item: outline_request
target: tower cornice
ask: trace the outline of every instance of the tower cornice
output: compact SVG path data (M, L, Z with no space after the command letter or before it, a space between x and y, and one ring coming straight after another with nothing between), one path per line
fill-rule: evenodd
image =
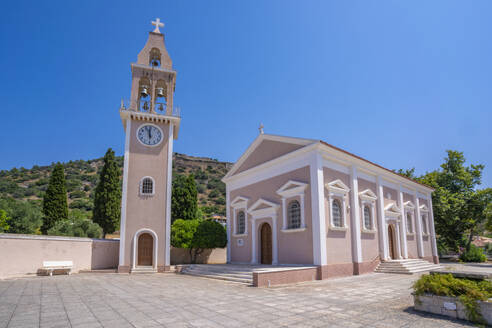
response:
M179 116L169 115L156 114L152 113L147 113L130 110L124 109L120 109L120 116L124 127L126 132L126 122L128 119L138 121L142 121L152 123L169 124L174 126L173 131L173 138L176 139L178 138L180 123L181 119Z

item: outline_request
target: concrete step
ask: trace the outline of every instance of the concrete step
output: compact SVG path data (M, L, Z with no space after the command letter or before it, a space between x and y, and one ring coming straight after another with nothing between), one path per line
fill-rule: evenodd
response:
M182 273L187 274L192 274L213 275L217 275L227 277L231 277L247 279L252 279L252 273L240 273L220 272L213 272L205 270L202 270L195 269L191 270L186 270L182 271Z
M223 274L213 274L202 272L193 271L190 271L186 272L181 272L184 274L203 277L214 279L223 280L242 283L250 285L251 283L252 285L252 276L248 278L244 277L239 277Z
M156 271L153 267L136 267L136 268L131 270L131 274L148 274L157 273L157 269Z
M433 270L440 268L440 266L420 259L409 259L405 260L400 260L381 262L376 269L375 272L384 273L388 273L409 274Z

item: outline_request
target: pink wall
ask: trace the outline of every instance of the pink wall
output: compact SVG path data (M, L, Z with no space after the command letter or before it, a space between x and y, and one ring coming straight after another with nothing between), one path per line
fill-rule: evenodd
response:
M86 238L43 236L27 235L5 234L0 234L0 249L2 254L0 266L0 278L30 274L35 274L43 265L43 261L72 261L74 265L73 271L76 272L83 270L116 268L118 263L118 258L119 240L98 240Z
M217 248L215 249L207 249L201 254L197 258L196 263L203 264L222 264L226 263L227 259L227 248ZM184 249L171 247L170 252L171 261L171 265L187 264L191 263L189 252L187 249Z
M329 191L325 188L325 201L326 229L327 241L326 245L327 253L327 264L335 264L352 262L352 251L350 218L351 214L350 210L347 210L346 215L346 220L347 230L343 231L334 231L329 229L330 225L330 207L328 203L328 195ZM324 168L324 184L329 183L339 178L346 186L350 186L349 175L328 168ZM347 206L351 204L348 193L345 198Z
M374 233L361 231L361 240L362 262L369 262L373 260L379 256L379 245L378 236L379 230L377 216L378 218L377 200L374 204L374 217L372 218L373 222L376 232ZM359 177L358 182L359 192L369 189L375 194L377 194L376 184L363 179ZM362 206L360 206L360 226L363 227L363 220L364 218L362 210Z
M275 141L269 140L263 140L253 152L240 167L237 171L236 174L258 165L268 161L279 157L290 152L294 151L303 147L302 145L298 145Z
M312 233L312 225L311 218L312 214L311 199L311 192L310 185L306 188L305 195L305 223L307 227L305 231L291 232L287 233L281 231L283 218L281 205L277 213L278 260L280 264L313 264ZM281 204L281 198L276 192L280 187L290 180L306 183L310 184L310 177L309 166L308 166L241 188L234 190L230 192L230 197L231 203L237 196L241 196L249 198L248 207L252 205L260 198L282 205ZM246 236L236 237L233 236L234 230L233 216L234 208L230 207L231 219L231 236L230 245L232 262L251 262L251 248L252 242L251 238L252 224L251 216L247 215L248 234ZM256 232L259 239L259 230L262 220L258 219L255 225ZM238 239L242 239L244 243L243 247L237 244ZM258 238L256 246L259 252L260 246ZM258 252L257 258L259 262L261 258ZM266 219L272 226L271 219Z

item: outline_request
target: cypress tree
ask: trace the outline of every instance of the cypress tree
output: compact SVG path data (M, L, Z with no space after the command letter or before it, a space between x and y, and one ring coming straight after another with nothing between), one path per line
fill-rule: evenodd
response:
M54 226L56 222L68 219L68 210L67 197L66 184L63 166L59 163L56 163L53 169L47 189L43 199L43 224L41 228L43 234L46 234L48 230Z
M118 229L120 221L121 201L120 170L115 160L115 155L113 150L109 148L104 157L104 165L100 174L99 182L95 190L93 217L93 221L97 223L102 227L104 236L109 233L112 233Z
M197 212L198 208L197 199L197 189L195 180L193 174L186 176L180 175L179 174L173 182L172 189L171 218L173 222L178 219L188 220L192 220L197 218Z

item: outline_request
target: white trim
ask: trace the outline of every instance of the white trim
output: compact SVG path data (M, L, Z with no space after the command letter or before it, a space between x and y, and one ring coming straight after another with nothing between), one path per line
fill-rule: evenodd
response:
M424 257L424 252L422 234L422 228L421 221L420 216L421 218L420 209L419 199L417 196L417 192L414 193L414 198L416 213L416 217L415 215L414 219L416 226L417 241L417 245L418 255L420 258Z
M398 196L398 204L400 208L401 214L401 229L399 229L401 242L402 244L402 257L406 259L408 258L407 236L407 230L406 226L407 224L407 220L405 214L405 204L403 200L403 193L401 190L401 184L399 189Z
M267 215L271 213L276 214L277 209L279 208L279 204L266 200L262 198L260 198L249 208L248 213L254 217L258 217L264 215L269 216ZM267 205L265 206L267 207L258 209L261 205Z
M236 174L228 178L224 177L222 181L230 186L231 190L233 190L280 175L309 165L309 159L312 154L316 152L316 145L314 144L299 149L281 156L277 158Z
M155 184L155 180L153 177L149 176L145 176L141 178L139 182L139 195L142 196L147 197L154 196L156 187ZM143 188L143 180L148 178L149 179L151 179L152 183L152 192L150 193L144 193L142 192Z
M305 191L308 185L309 184L301 182L290 180L275 192L281 196L282 204L282 231L290 230L301 231L306 228L305 219L305 206L304 202L305 196ZM287 202L287 199L299 197L300 211L301 220L299 228L291 229L288 228L288 216L287 209L291 201ZM296 187L290 187L294 185Z
M350 193L351 199L351 226L352 238L353 262L358 263L362 263L361 237L361 230L359 206L359 196L357 193L358 189L358 171L356 166L352 166L350 174L351 187L354 192Z
M429 212L429 210L426 204L424 204L420 206L420 211L423 212Z
M130 154L129 149L130 144L131 126L131 121L129 118L126 122L126 126L124 162L123 176L122 189L121 217L120 226L120 234L119 257L119 266L125 266L126 229L127 196L128 184L128 180L129 158Z
M228 185L226 183L226 216L227 222L226 226L227 236L227 263L231 263L231 241L232 243L231 236L231 226L230 203L230 193Z
M404 202L404 207L406 208L413 209L411 210L415 209L415 205L410 201L406 201L408 202Z
M369 189L365 189L364 191L359 192L359 197L364 200L370 201L374 202L373 201L377 200L377 196L373 191Z
M300 227L302 228L290 229L281 229L281 232L285 233L289 233L300 232L306 231L306 228L304 228Z
M334 159L330 156L325 155L324 157L323 155L323 167L324 167L343 173L348 175L350 172L349 163L345 162L341 162Z
M164 134L162 130L158 125L150 123L146 123L141 125L136 130L135 136L136 134L136 138L140 143L140 144L146 147L156 147L160 145L164 139ZM161 140L157 143L153 145L148 145L142 142L138 136L139 131L146 126L151 126L155 127L160 131L161 135ZM169 125L172 126L172 125L173 124Z
M365 232L366 233L376 232L377 231L376 226L376 219L375 210L376 200L361 200L360 204L361 220L362 224L361 227L361 231ZM364 210L365 206L369 206L370 210L371 220L371 227L367 228L366 229L365 222L365 215Z
M295 144L303 146L316 142L316 140L305 139L299 138L279 136L266 134L260 134L250 145L239 159L235 163L223 179L223 181L226 180L235 175L236 171L240 168L245 161L264 140L268 140L287 143L291 144ZM251 169L241 172L242 173L250 170Z
M166 189L167 193L166 202L166 215L165 222L166 226L165 241L165 265L168 266L170 265L170 244L171 234L170 236L171 228L171 220L172 222L171 213L171 205L172 183L172 171L173 149L173 145L174 125L171 124L169 127L168 143L167 166L167 184Z
M154 270L157 270L158 248L158 236L153 230L146 228L142 228L137 231L134 236L133 241L133 249L132 270L136 269L137 265L136 264L136 260L138 256L137 252L138 250L137 243L138 245L138 237L143 233L150 233L153 237L153 257L152 261Z
M322 158L319 152L315 152L310 159L310 170L311 192L312 222L313 244L313 259L314 265L327 265L326 238L327 240L326 232L326 227L324 183L324 176Z
M379 236L380 256L382 260L388 259L388 246L387 233L384 232L384 230L387 230L386 222L384 218L384 207L383 188L382 181L381 177L378 177L377 182L377 192L378 200L377 198L378 212L378 225L380 232L378 235Z
M278 265L278 249L277 226L277 218L276 209L279 207L271 207L276 212L264 213L266 212L258 213L260 212L255 212L256 215L252 215L252 248L251 246L252 251L251 264L258 264L257 254L256 247L257 245L256 230L260 228L256 226L256 221L260 219L271 219L272 221L271 230L272 228L272 265ZM261 238L261 231L260 236Z
M243 208L247 207L247 203L249 200L249 198L241 196L237 196L231 203L230 206L234 208Z
M233 224L234 229L233 230L233 237L243 237L248 235L248 222L247 217L248 213L247 208L246 206L242 207L234 207L233 210L234 223ZM238 224L237 219L238 221L237 213L241 211L244 213L244 232L240 233L238 233Z
M397 217L401 216L401 210L395 203L391 203L387 205L386 205L384 209L385 216L392 217Z
M434 219L433 212L432 197L430 197L429 202L430 202L429 211L429 219L431 238L432 238L431 242L432 250L432 254L433 256L438 257L438 253L436 240L435 229Z
M343 231L348 229L347 221L347 216L346 214L347 210L346 197L350 190L340 179L337 179L325 184L325 187L328 189L329 211L330 216L329 221L329 229L334 230ZM334 198L341 201L341 220L343 221L341 226L334 225L333 218L333 204Z
M343 183L340 179L337 179L333 181L325 184L325 186L330 192L338 194L347 194L350 190L350 188Z

